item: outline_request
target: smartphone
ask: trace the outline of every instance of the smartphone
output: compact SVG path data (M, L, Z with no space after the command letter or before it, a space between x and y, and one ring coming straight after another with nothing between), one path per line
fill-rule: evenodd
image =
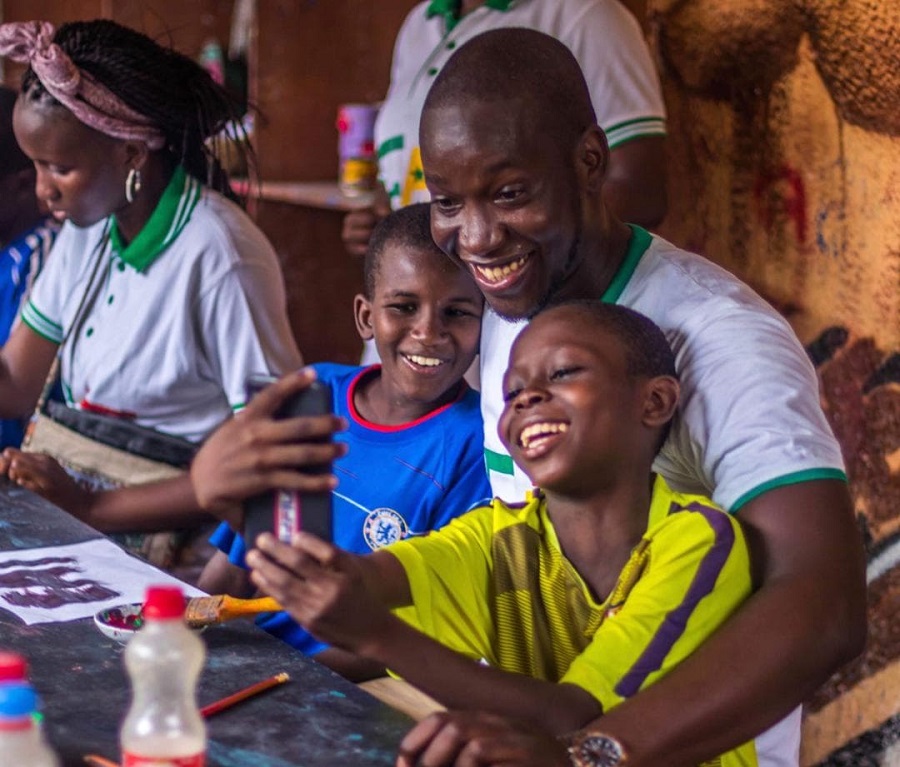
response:
M272 490L247 499L244 503L244 539L249 549L254 546L256 538L263 532L271 532L281 541L289 543L294 533L300 530L310 532L328 541L332 541L332 499L330 491L311 493L283 490ZM328 384L315 380L305 389L299 392L281 406L274 416L279 419L301 416L325 415L332 413L332 391ZM247 402L251 400L254 395L277 379L271 376L254 374L248 377L246 384ZM310 473L331 473L331 462L307 468Z

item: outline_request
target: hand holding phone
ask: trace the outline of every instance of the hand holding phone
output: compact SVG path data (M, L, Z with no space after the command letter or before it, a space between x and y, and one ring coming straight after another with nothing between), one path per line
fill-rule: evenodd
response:
M247 499L244 503L244 538L248 547L252 547L258 535L264 532L270 532L283 542L290 543L293 534L301 529L314 534L328 541L332 541L332 517L331 492L303 492L281 489L273 489ZM315 379L310 385L293 396L276 411L274 418L281 419L308 416L326 415L332 413L332 395L330 386ZM248 378L246 386L248 403L256 393L276 380L270 376L253 375ZM330 462L307 467L310 473L330 473L332 468Z

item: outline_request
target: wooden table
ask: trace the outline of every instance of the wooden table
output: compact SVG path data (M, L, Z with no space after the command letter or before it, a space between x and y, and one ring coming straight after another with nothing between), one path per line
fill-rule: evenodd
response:
M346 212L367 208L373 204L374 193L362 193L355 196L347 196L342 193L336 181L266 181L254 185L244 180L236 180L230 184L237 194L248 197L252 200L258 199L276 202L282 202L305 207Z
M391 765L400 739L413 721L246 621L239 621L209 628L202 634L207 646L207 659L197 692L201 706L281 671L289 671L292 681L209 719L208 765L226 767L272 767L354 765ZM122 646L100 634L89 618L71 622L26 626L6 610L0 610L0 648L23 652L31 665L31 679L41 698L48 738L67 767L81 765L84 753L96 753L114 759L118 756L118 728L128 705L130 693L122 659ZM101 535L37 496L0 481L0 551L78 543Z

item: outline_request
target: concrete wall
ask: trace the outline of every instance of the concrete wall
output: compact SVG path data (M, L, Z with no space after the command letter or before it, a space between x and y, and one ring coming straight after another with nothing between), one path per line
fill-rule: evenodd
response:
M789 318L820 369L824 404L844 450L852 491L869 554L870 642L866 656L838 675L809 705L804 736L804 764L900 765L900 470L900 2L890 0L647 0L646 25L661 69L670 116L670 214L660 231L677 243L704 254L741 275Z

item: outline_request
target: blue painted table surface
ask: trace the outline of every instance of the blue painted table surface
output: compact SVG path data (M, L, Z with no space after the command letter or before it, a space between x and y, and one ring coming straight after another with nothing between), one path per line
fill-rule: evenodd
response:
M242 620L208 628L202 635L207 647L207 660L198 685L198 703L203 706L283 670L290 674L292 680L208 719L209 739L208 764L214 767L309 767L341 765L390 765L394 762L399 741L412 724L412 719L380 702L337 675L256 628L251 622ZM123 646L101 635L90 619L28 626L7 611L0 609L0 648L23 652L31 666L31 679L41 698L47 735L66 767L83 765L82 756L91 752L115 760L118 756L118 729L129 702L130 691L122 657ZM76 543L101 536L96 531L37 496L0 480L0 551Z

